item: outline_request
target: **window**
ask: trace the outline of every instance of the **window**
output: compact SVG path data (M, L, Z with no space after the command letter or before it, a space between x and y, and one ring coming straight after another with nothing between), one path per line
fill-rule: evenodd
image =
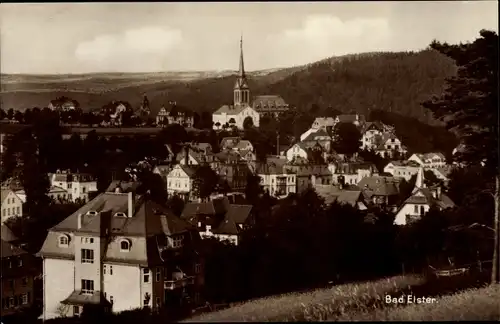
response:
M10 208L7 208L7 215L10 216Z
M129 251L130 249L130 242L127 240L122 240L120 243L120 250L123 251Z
M27 305L28 303L28 296L27 294L23 294L21 297L22 303L22 305Z
M161 268L157 268L156 271L156 282L159 282L161 277Z
M92 238L89 239L89 240L91 244L94 243L94 239Z
M201 264L197 264L199 263L195 264L195 273L197 274L201 273Z
M61 235L59 238L59 246L67 247L69 244L69 237L66 235Z
M160 305L161 300L160 297L157 297L155 298L156 302L156 306L159 307Z
M150 272L149 269L145 268L143 270L143 282L145 283L149 283Z
M424 206L420 206L420 213L422 216L425 212Z
M416 204L414 207L414 213L418 213L418 207Z
M27 286L28 282L28 277L23 277L21 283L23 287Z
M113 304L114 303L113 296L110 296L110 303Z
M67 189L71 189L72 187L72 183L67 183Z
M112 275L113 275L113 268L110 264L109 270L109 274Z
M106 274L107 266L105 265L103 265L103 274Z
M75 316L79 316L80 314L80 307L78 306L73 306L73 315Z
M183 238L182 236L178 236L173 238L173 247L176 248L182 247L183 243Z
M20 206L16 207L16 214L19 215L20 215L20 207L18 207Z
M83 294L92 294L94 291L94 282L95 281L91 280L82 279L81 282L82 289L81 290Z
M86 187L82 187L82 193L85 193L86 191Z
M87 249L81 249L81 263L94 263L94 254L93 250Z

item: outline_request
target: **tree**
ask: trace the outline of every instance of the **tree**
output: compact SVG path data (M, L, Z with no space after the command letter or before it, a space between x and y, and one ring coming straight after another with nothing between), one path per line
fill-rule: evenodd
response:
M13 108L10 108L7 112L7 117L10 121L11 120L15 117L14 116L15 113Z
M249 116L245 118L243 122L243 127L245 130L253 127L254 125L254 123L252 117Z
M215 172L207 165L202 165L197 168L194 175L193 186L193 192L194 196L204 199L208 198L215 190L219 181L219 178Z
M22 112L16 110L13 117L14 119L15 120L20 123L23 123L23 113L20 113Z
M259 197L263 192L262 187L260 184L261 182L261 178L257 175L251 174L253 173L248 173L247 176L245 191L245 199L252 204L256 203L256 202Z
M334 131L334 136L335 140L334 147L335 151L341 154L345 154L350 156L359 151L361 144L361 134L357 126L352 123L340 123L335 126Z
M498 34L492 31L480 30L480 37L471 43L455 45L433 41L429 47L454 60L458 68L457 75L446 80L447 86L442 95L431 99L423 103L424 107L432 111L434 117L444 121L448 128L455 132L466 149L454 157L462 163L469 166L482 165L488 171L495 184L494 196L495 204L495 215L494 220L495 240L492 275L492 283L500 283L500 268L499 259L500 241L499 216L500 178L498 166L498 66L499 57L498 46L499 41Z

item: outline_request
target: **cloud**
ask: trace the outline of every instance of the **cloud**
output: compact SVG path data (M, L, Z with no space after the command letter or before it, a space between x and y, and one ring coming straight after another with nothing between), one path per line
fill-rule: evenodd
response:
M143 28L130 29L118 34L114 34L100 35L89 41L85 41L78 44L75 51L75 55L77 59L87 64L113 67L119 65L123 68L122 63L135 65L140 63L133 60L141 61L146 58L156 62L160 62L169 53L177 49L182 45L183 39L182 32L179 30L161 27L141 27Z
M383 18L358 18L344 21L335 16L327 15L311 15L304 20L300 28L286 30L278 34L270 36L268 40L281 54L286 53L287 60L292 64L303 64L331 56L362 52L384 50L391 38L391 32L389 26L388 20Z

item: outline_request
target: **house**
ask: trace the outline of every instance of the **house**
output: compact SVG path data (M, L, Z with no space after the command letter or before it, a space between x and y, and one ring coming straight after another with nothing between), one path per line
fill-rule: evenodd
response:
M409 157L407 161L414 161L425 168L428 169L440 167L444 167L446 164L446 160L445 156L441 153L437 152L439 153L428 153L422 154L416 153Z
M361 189L367 206L376 206L384 208L390 211L396 211L399 203L400 203L400 184L403 178L379 176L372 176L361 179L357 186Z
M301 158L296 158L292 161L288 162L284 165L284 170L296 174L296 192L299 193L304 191L311 187L313 181L325 184L330 184L332 181L332 174L326 164L313 164L305 159ZM311 180L314 178L316 180Z
M252 151L255 149L254 148L251 142L247 140L244 140L238 137L224 137L221 141L221 142L220 146L221 150L231 149L237 151Z
M364 115L354 114L342 114L335 117L335 125L339 123L352 123L356 125L356 126L360 126L365 123L365 119L366 120Z
M385 158L392 158L405 156L407 153L407 149L395 134L391 132L386 132L381 135L374 135L373 142L369 145L372 145L371 149L373 149L376 153Z
M248 163L252 163L256 161L256 154L251 150L239 150L238 153L243 161L245 161Z
M158 165L153 169L153 173L156 174L160 175L164 182L167 183L167 179L168 175L173 168L170 164L166 165L162 164L163 165Z
M247 182L247 178L250 172L249 166L242 161L242 163L224 164L220 164L218 168L215 171L220 178L221 183L226 182L229 186L232 191L239 191L241 192L245 190Z
M77 107L77 101L64 97L63 97L50 101L47 107L52 110L66 111L75 110Z
M266 164L262 164L258 165L256 173L261 179L261 185L264 190L268 192L272 196L279 198L283 198L287 196L291 193L296 193L296 174L284 168L284 164L272 162Z
M440 210L451 208L455 206L454 202L443 192L441 186L437 185L429 188L425 186L424 169L422 166L417 175L416 183L411 196L403 202L396 214L394 224L399 225L405 225L410 224L421 219L422 216L429 211L432 206Z
M231 204L226 197L222 197L206 202L191 202L186 204L182 213L181 218L196 226L202 238L209 237L214 237L220 240L227 240L235 245L239 244L241 232L254 224L255 220L251 205L243 205Z
M454 168L453 166L447 165L442 167L432 168L431 170L439 180L443 181L444 185L445 184L446 186L450 179L449 177Z
M239 153L233 150L225 150L215 154L213 160L210 164L211 168L217 173L218 173L220 168L222 165L244 163Z
M110 110L110 124L113 125L118 126L122 125L123 116L126 112L131 110L123 103L121 102L115 102L110 105L111 112Z
M177 164L173 168L167 175L167 191L169 195L174 194L184 196L185 198L189 198L193 189L193 182L195 173L197 168L193 165L188 165Z
M163 106L158 113L156 117L156 124L161 127L171 124L178 124L188 128L192 128L194 124L194 114L189 110L185 108L178 106L176 102L170 101L167 106L168 107Z
M341 184L337 185L320 184L316 183L312 185L319 197L324 198L325 204L329 205L336 202L340 204L350 205L350 206L359 210L367 210L367 207L364 201L364 198L361 190L353 185L353 189L349 186L344 187Z
M259 96L255 96L252 103L252 108L259 113L260 116L272 116L276 117L285 112L289 111L289 106L281 96L277 95L261 95Z
M70 195L68 191L67 190L60 187L55 186L51 186L47 195L53 200L57 203L61 203L70 200ZM19 190L15 192L16 194L21 200L24 204L26 201L26 194L24 190Z
M308 146L302 142L299 142L294 144L287 150L285 154L288 161L292 161L294 158L298 158L299 157L304 159L308 159L309 156L308 151Z
M413 161L390 161L384 168L384 173L390 174L395 177L401 177L408 181L412 178L412 176L418 173L420 166L417 162Z
M354 185L358 184L361 180L367 177L370 177L378 173L375 165L371 163L359 162L354 162L349 161L345 162L337 162L329 164L329 169L331 173L332 177L332 184L340 184L339 178L341 178L345 185Z
M329 151L331 146L332 141L332 137L325 130L321 129L310 134L302 140L300 141L303 143L316 143L320 144L325 151Z
M23 216L23 206L24 200L20 197L18 195L15 190L7 189L1 189L1 222L2 224L9 218L13 216Z
M133 192L123 193L118 186L115 192L104 192L90 201L50 230L38 255L43 258L43 316L45 320L57 317L70 316L78 316L90 308L102 307L105 311L119 312L147 307L154 311L164 308L177 307L188 298L196 305L200 299L199 291L203 285L203 260L198 252L200 239L197 231L193 226L174 215L167 209L151 201L147 195L141 196Z
M361 130L362 137L361 140L362 144L361 145L361 149L365 149L368 150L372 149L376 149L377 145L376 140L375 141L376 136L381 136L385 133L394 133L394 128L377 121L374 122L366 122L363 126Z
M191 150L205 154L211 154L213 153L213 149L211 144L210 143L198 142L194 142L189 145L190 149Z
M215 157L213 153L204 153L204 151L190 148L190 145L186 145L182 151L177 154L176 159L177 163L184 165L200 165L208 163L209 164L213 162Z
M312 124L311 129L319 130L322 129L324 130L325 129L328 127L334 127L336 123L336 119L332 117L317 117Z
M2 225L2 237L0 241L1 257L1 294L2 304L1 313L3 318L17 313L21 313L33 305L38 296L38 291L37 287L39 284L39 277L42 271L41 260L35 257L23 249L8 242L4 239L3 234L5 225Z
M55 174L49 174L49 178L52 186L56 187L56 186L67 190L67 199L71 201L81 201L86 202L89 198L89 193L96 192L97 190L97 181L90 174L80 173L71 173L71 171L62 171L58 170Z
M239 129L243 129L245 119L250 118L252 121L254 126L259 127L260 114L251 107L243 103L235 102L235 105L225 105L221 107L213 113L212 118L214 123L213 128L217 130L223 129L226 124L226 127L234 126Z

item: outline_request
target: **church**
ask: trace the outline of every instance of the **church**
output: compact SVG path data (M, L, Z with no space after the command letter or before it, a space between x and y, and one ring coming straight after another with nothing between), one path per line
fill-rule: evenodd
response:
M240 55L238 76L233 91L233 105L224 105L214 112L212 116L214 129L222 129L224 125L231 126L235 126L239 129L243 129L245 124L251 120L251 124L258 127L260 117L273 114L276 118L280 113L286 112L289 108L284 99L277 95L269 95L255 96L252 102L250 100L250 91L244 67L243 50L243 42L240 38Z

